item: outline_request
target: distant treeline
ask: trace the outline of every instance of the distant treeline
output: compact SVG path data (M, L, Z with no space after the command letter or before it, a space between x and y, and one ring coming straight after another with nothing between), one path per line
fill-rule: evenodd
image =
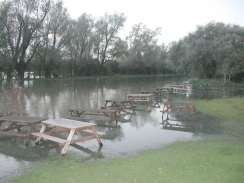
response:
M126 74L178 74L203 78L217 78L241 80L244 75L244 28L236 25L226 25L222 23L211 22L205 26L199 26L195 32L189 34L184 38L177 42L173 42L168 45L158 43L158 38L161 28L150 29L145 25L139 23L133 26L128 36L123 39L117 35L122 29L126 20L126 16L122 13L106 14L98 18L94 18L90 15L83 13L78 19L72 19L63 5L62 1L46 0L8 0L1 2L0 10L0 71L10 79L14 76L20 79L25 78L25 72L31 72L40 77L50 78L51 77L63 77Z

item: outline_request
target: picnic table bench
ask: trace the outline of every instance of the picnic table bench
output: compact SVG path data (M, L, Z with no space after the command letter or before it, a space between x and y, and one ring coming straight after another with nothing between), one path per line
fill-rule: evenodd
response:
M99 145L101 146L103 145L100 138L101 136L105 135L105 133L99 132L97 132L95 128L96 124L92 123L82 122L79 121L62 118L60 119L51 119L43 121L42 122L42 127L40 131L41 132L33 132L32 134L36 139L35 143L39 145L41 138L55 142L57 142L60 146L64 146L62 150L61 155L65 154L69 145L72 144L80 142L88 141L89 140L96 139ZM68 135L67 139L61 138L56 136L58 135L65 132L69 134ZM45 132L45 131L50 124L53 128L54 129L51 131ZM87 133L92 135L85 136L84 137L82 133ZM78 136L73 136L76 134Z
M124 111L122 112L127 112L127 110L132 110L132 113L134 113L136 108L137 107L133 105L132 100L116 99L109 99L105 100L105 106L100 108L105 109L114 109L120 111L118 112Z
M67 118L70 119L85 121L88 121L93 122L91 121L98 122L108 122L110 127L110 122L111 124L114 120L116 123L116 125L117 127L118 119L121 116L118 114L118 110L114 109L95 109L79 108L69 109L70 115L71 116Z
M177 109L176 114L187 114L191 116L192 121L194 121L194 118L196 110L196 105L195 103L179 102L164 102L163 105L163 110L159 112L162 112L162 123L168 122L169 118L169 112L172 112L172 109L175 108ZM166 119L164 119L164 114L168 114L166 116Z
M32 132L37 131L36 127L34 126L36 125L40 123L41 123L41 121L48 119L46 118L34 117L24 116L14 115L10 115L12 116L8 116L0 117L0 127L1 127L4 122L5 124L6 128L0 128L0 132L1 135L10 136L14 136L19 137L24 139L24 145L28 145L29 140ZM21 128L24 128L22 127L27 127L27 133L19 133L21 132Z
M183 124L177 124L169 123L168 120L166 124L165 122L162 128L162 129L176 131L192 132L196 131L195 130L195 128L194 124L185 125Z
M129 94L128 96L127 94L127 99L130 100L132 100L133 104L137 104L135 103L139 104L144 105L146 111L151 111L151 107L153 98L152 99L153 94ZM137 109L139 108L136 105Z

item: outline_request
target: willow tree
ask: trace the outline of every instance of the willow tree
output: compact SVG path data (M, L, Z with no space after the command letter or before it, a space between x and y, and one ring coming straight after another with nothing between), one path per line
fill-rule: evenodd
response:
M72 69L73 70L72 74L76 76L80 75L85 74L85 67L88 62L91 61L92 56L91 56L93 40L92 41L94 25L94 20L91 15L84 13L76 20L73 21L71 25L69 30L71 37L71 38L67 46L66 45L67 52L71 61Z
M141 23L137 24L135 24L129 34L126 38L127 41L129 46L129 57L128 59L131 63L133 70L137 70L136 72L139 74L144 74L148 73L150 69L149 69L155 60L159 60L161 53L160 54L161 49L157 49L159 48L157 44L158 40L158 36L160 35L161 28L150 29L145 25Z
M180 74L185 73L185 74L202 78L214 79L215 78L223 78L224 83L228 79L230 80L233 76L239 73L243 72L241 68L242 68L240 56L244 49L244 45L243 41L244 37L244 28L236 25L227 25L223 23L219 22L211 22L204 26L198 26L197 30L189 34L185 37L173 45L169 51L170 55L171 61L176 63L178 70Z
M4 45L1 49L5 56L6 68L5 68L8 78L12 78L12 73L16 70L18 74L19 79L24 79L24 72L26 71L28 64L32 61L37 49L40 44L40 37L42 36L42 32L40 30L47 15L50 10L50 0L9 0L7 1L3 1L1 5L0 11L2 31L0 33L4 39Z
M107 12L104 16L100 17L100 19L95 23L94 48L95 55L97 59L99 67L99 71L101 75L103 73L103 69L105 62L111 60L109 54L108 56L108 51L118 33L123 27L126 20L126 16L122 13L120 14L116 13L112 14L107 14Z
M40 39L40 44L36 52L37 58L40 61L42 70L44 70L44 74L45 78L50 78L51 76L52 75L57 76L58 74L58 69L63 57L64 57L63 52L64 48L68 43L70 39L69 33L68 32L68 28L70 24L70 19L66 8L63 7L63 5L62 1L54 2L52 0L51 5L51 9L47 16L47 17L44 22L42 29L40 29L43 35Z

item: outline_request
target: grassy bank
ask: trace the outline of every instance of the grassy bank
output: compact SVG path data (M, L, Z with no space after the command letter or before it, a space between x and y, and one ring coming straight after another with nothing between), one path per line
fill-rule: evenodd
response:
M143 152L137 156L123 160L114 160L102 163L94 162L96 163L87 164L80 160L76 160L69 156L65 156L64 158L57 157L56 161L49 161L47 166L38 171L36 170L30 171L26 176L22 177L15 181L19 183L35 182L50 183L54 182L63 183L76 183L88 182L97 183L104 182L108 183L121 182L138 182L142 183L155 182L209 182L219 182L223 183L236 182L243 182L244 178L244 161L243 157L244 149L244 144L225 142L216 142L205 141L201 142L193 142L175 143L165 148L159 150Z
M76 159L72 155L68 154L63 157L57 156L47 161L44 167L35 170L31 170L25 175L15 180L16 183L40 182L44 183L60 182L58 183L69 182L73 183L90 182L103 182L107 183L122 182L138 182L142 183L155 182L195 182L212 182L227 183L232 182L239 183L244 182L244 144L243 137L239 136L233 140L221 140L217 141L213 140L209 141L208 140L188 142L177 142L160 149L156 150L141 152L139 155L125 159L114 160L103 162L98 162L86 163L82 160ZM197 101L197 109L204 112L224 118L223 123L224 126L233 127L232 131L239 130L239 127L243 127L244 116L243 112L244 98L233 98L231 99L218 99L210 101Z
M210 101L205 100L197 101L197 108L198 110L208 114L214 115L223 118L223 122L222 125L225 129L225 132L229 134L230 135L242 138L244 141L244 98L242 97L237 97L233 98L215 99L214 99Z
M198 101L197 104L197 109L203 112L225 118L226 119L234 125L239 124L244 124L244 98L242 97L236 97L234 98L214 99L210 101L206 100Z
M238 82L227 81L224 83L223 84L223 80L219 79L191 79L190 82L192 84L201 84L199 85L206 84L212 84L223 85L225 87L231 87L240 88L244 88L244 82L240 82L236 83Z

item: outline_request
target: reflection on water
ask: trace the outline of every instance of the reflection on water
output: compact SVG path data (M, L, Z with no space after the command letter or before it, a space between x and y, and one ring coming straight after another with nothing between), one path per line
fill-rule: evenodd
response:
M127 94L138 93L142 91L152 91L153 89L162 87L171 84L179 84L185 80L175 77L143 77L139 78L91 79L36 80L24 82L24 100L18 113L23 114L28 114L29 116L46 117L53 119L70 116L69 109L74 107L91 108L101 108L105 104L104 99L117 99L115 98L126 99ZM104 145L101 149L95 140L88 141L69 147L67 152L85 160L108 159L118 157L126 157L147 149L158 148L173 142L178 141L190 140L200 138L205 134L215 134L220 132L217 120L205 115L197 113L195 118L194 129L193 131L178 130L162 128L162 124L160 124L162 117L160 103L157 103L150 112L138 111L134 114L123 115L123 118L119 119L119 124L120 128L109 128L105 126L97 126L97 130L108 133L102 139ZM33 138L28 147L23 147L21 139L16 139L8 137L2 137L0 140L0 161L1 165L0 172L0 182L6 182L7 178L20 174L23 167L36 166L50 156L59 154L62 148L55 144L43 141L40 145L36 146ZM210 93L201 90L195 92L190 96L180 95L182 96L168 96L173 100L182 99L207 98L232 95L232 93L225 91L220 91L216 94ZM177 119L179 124L184 125L180 116L173 116ZM1 101L0 105L3 105Z

